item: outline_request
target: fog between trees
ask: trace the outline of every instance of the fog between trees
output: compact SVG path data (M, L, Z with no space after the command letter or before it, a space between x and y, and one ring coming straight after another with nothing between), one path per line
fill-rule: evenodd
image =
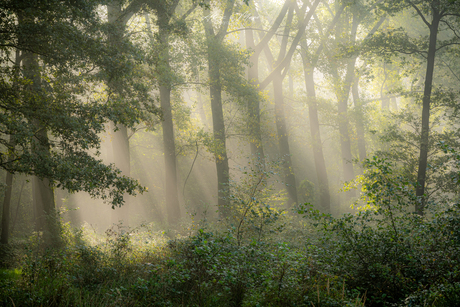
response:
M455 0L313 0L309 1L227 0L84 0L4 0L0 2L0 172L1 181L0 305L33 306L456 306L460 300L459 110L460 52L460 2Z
M456 1L249 1L197 2L176 0L163 2L134 0L84 3L7 1L0 5L2 15L1 58L1 164L4 178L3 193L2 241L30 234L33 229L53 233L55 211L76 227L85 221L102 231L117 221L132 226L152 222L164 229L172 229L193 219L220 219L232 224L247 210L256 210L254 214L291 214L297 204L309 202L322 212L337 215L355 210L349 206L358 199L360 184L343 192L344 186L363 174L366 159L376 156L387 160L414 185L419 202L414 210L421 216L428 201L457 201L457 167L449 162L446 153L455 153L458 147L457 90L460 73L458 62L458 5Z

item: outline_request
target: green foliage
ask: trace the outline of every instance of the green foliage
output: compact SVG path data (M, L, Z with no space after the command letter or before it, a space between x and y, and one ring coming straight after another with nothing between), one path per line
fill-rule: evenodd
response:
M201 227L190 237L166 241L163 235L146 228L135 230L125 229L118 224L101 237L85 228L76 231L66 230L63 240L68 242L66 248L39 253L34 244L30 244L25 251L21 265L22 270L8 271L0 281L0 304L7 305L12 301L17 306L34 306L38 305L57 306L85 306L89 305L108 306L303 306L309 305L322 306L361 306L362 296L356 301L357 294L346 291L342 279L323 272L312 262L308 253L285 242L269 244L254 241L238 245L236 239L230 232L218 234Z
M436 306L449 306L455 288L460 276L459 241L456 234L460 207L456 205L443 210L431 204L431 211L424 218L412 213L418 200L414 194L414 185L393 171L391 164L375 157L366 163L368 168L358 182L362 187L363 206L359 207L357 214L349 214L339 218L321 214L305 207L299 212L305 214L322 227L323 236L317 241L323 248L318 250L320 259L328 263L335 263L329 270L345 279L348 287L366 292L370 306L388 306L392 304L406 302L408 307L423 301L421 297L433 300L436 294L440 295Z
M229 193L227 197L230 202L227 209L229 213L226 222L229 229L232 229L237 239L237 243L240 244L244 241L254 241L261 242L267 234L281 231L284 225L281 219L284 213L282 208L285 200L282 190L276 194L274 184L274 178L279 167L278 163L269 163L263 166L260 160L255 160L239 170L241 177L236 180L231 180L229 186L230 186Z
M100 135L110 121L131 127L141 120L148 120L159 112L150 103L151 99L144 85L138 82L140 76L135 73L134 67L141 59L135 47L126 39L119 40L116 49L111 44L110 39L115 29L103 21L98 11L103 2L90 0L83 3L47 1L32 3L28 1L5 1L0 6L0 13L5 17L0 24L2 30L0 90L1 95L0 125L3 133L1 138L0 167L12 173L22 173L48 179L54 184L71 192L84 191L111 202L113 206L123 205L123 193L136 194L145 190L136 180L125 177L112 165L106 165L98 158L100 146ZM109 79L113 86L107 88L102 84Z

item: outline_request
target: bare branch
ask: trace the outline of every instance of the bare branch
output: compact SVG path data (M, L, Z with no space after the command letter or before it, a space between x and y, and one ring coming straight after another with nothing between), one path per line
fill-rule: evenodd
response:
M450 42L452 43L447 43L443 45L436 49L436 51L438 51L443 48L448 46L455 45L460 45L460 42Z
M427 21L425 17L421 11L412 1L408 1L411 6L415 9L418 14L422 19L425 24L431 29L431 24Z
M312 5L309 10L304 19L299 26L299 30L291 45L289 50L284 58L274 70L270 74L264 81L260 83L260 89L264 89L273 79L275 75L284 69L283 75L285 76L289 67L292 57L298 45L300 40L303 36L305 32L306 27L318 5L321 0L316 0Z
M197 5L197 3L194 3L192 7L185 13L183 14L179 20L184 20L196 9Z
M216 38L220 40L224 38L228 28L231 16L232 16L235 0L227 0L227 3L222 17L221 26L217 34L216 33Z
M447 26L453 33L457 38L460 38L460 36L457 32L455 28L453 28L451 24L445 20L441 20L440 22L442 22L446 24Z
M271 27L267 32L267 33L256 46L255 49L256 54L259 54L264 48L275 34L286 14L289 7L290 1L291 0L286 0L280 12L275 21Z

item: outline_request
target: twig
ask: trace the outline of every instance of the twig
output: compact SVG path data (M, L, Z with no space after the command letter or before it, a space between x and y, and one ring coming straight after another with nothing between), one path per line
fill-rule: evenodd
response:
M196 160L199 152L198 141L196 141L196 153L190 169L188 174L184 182L183 191L183 197L185 200L185 189L187 181L192 171Z

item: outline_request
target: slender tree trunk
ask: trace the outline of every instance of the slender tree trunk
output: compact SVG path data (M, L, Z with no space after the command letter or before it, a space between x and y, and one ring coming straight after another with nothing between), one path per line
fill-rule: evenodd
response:
M251 154L258 159L258 165L260 165L261 169L265 169L265 162L264 151L262 141L262 136L260 124L260 109L259 100L254 99L250 99L248 102L249 119L248 123L250 136L250 142ZM253 52L249 60L251 64L248 68L248 79L251 84L258 88L259 84L259 53ZM252 29L248 29L250 30L246 30L246 45L248 49L255 50L255 45L253 33Z
M428 55L423 99L422 120L419 162L417 179L418 183L416 190L416 195L420 201L416 206L415 211L418 215L423 215L426 199L425 195L426 173L428 163L427 163L429 147L429 127L430 107L434 68L438 28L441 17L437 7L434 3L432 6L433 19L430 28L430 34ZM439 4L439 0L435 2Z
M308 103L310 126L311 138L316 170L317 179L319 187L319 197L320 205L325 213L331 213L330 202L329 184L322 146L320 131L319 117L318 114L316 93L314 79L314 70L308 62L304 53L302 53L303 64L304 66L305 81Z
M126 176L130 176L130 156L129 147L128 128L121 124L116 125L112 123L113 133L112 143L113 153L113 160L116 167ZM110 41L115 51L118 47L117 44L121 41L125 27L124 21L121 17L123 13L121 1L114 1L107 5L108 21L114 28L110 37ZM128 195L124 195L125 204L120 208L116 208L112 213L112 219L113 223L123 222L125 226L129 226L129 199ZM116 95L120 90L120 86L116 80L116 76L111 76L111 78L106 82L111 92Z
M356 77L353 83L352 88L352 93L353 97L354 105L358 112L356 122L357 141L358 145L358 149L359 157L360 161L364 161L366 158L366 146L364 133L363 110L363 106L359 96L359 88L358 84L360 78Z
M344 175L344 180L347 181L353 180L355 176L354 172L352 152L351 149L351 143L349 131L348 106L348 101L351 83L345 82L345 84L338 95L338 122L340 138L340 144L342 156L342 164ZM354 66L349 62L347 70L347 74L351 73L350 69L354 70ZM350 197L355 196L354 191L349 191L348 193Z
M352 181L355 177L352 152L351 147L351 142L349 130L348 103L350 91L353 81L355 78L355 66L357 57L356 55L348 60L346 73L343 85L339 84L343 82L341 82L338 72L337 64L332 62L334 79L336 80L338 107L338 120L340 143L342 159L342 165L344 176L344 181ZM357 18L354 15L351 30L351 43L355 42L357 30L359 23ZM346 200L356 195L356 190L351 190L345 193ZM337 37L340 37L340 27L337 27Z
M210 86L211 105L213 126L213 132L215 143L215 155L218 185L218 206L222 216L226 216L228 213L228 204L229 174L229 168L226 145L225 127L222 104L222 90L220 82L220 75L219 60L213 50L216 46L213 47L213 43L209 43L208 48L208 58Z
M283 166L285 175L285 179L286 189L288 193L289 198L289 202L288 206L291 206L293 204L297 204L297 197L296 182L294 172L292 165L290 150L289 146L288 133L286 126L286 122L284 108L284 102L282 82L282 78L281 73L278 73L273 80L274 91L275 111L275 117L277 132L280 154L284 161Z
M163 73L159 73L160 79L160 101L163 114L162 130L163 130L164 155L165 161L165 191L168 219L169 224L176 224L180 218L180 209L178 193L177 172L177 168L175 142L174 128L173 123L171 101L171 73L169 48L169 29L170 15L165 12L159 11L158 16L159 38L161 46L161 63L157 66Z
M121 124L116 126L112 123L112 131L116 130L118 131L113 132L112 142L113 162L117 168L121 171L122 175L130 177L130 154L128 132L128 128ZM129 199L129 195L125 194L124 199L125 202L123 206L112 210L112 222L116 224L120 222L124 224L124 226L129 226L129 208L130 204Z
M313 145L312 144L320 196L320 204L325 212L331 212L331 198L329 190L329 184L323 151L320 133L320 128L315 87L314 78L314 70L324 47L326 41L322 40L320 44L316 50L312 59L308 61L306 52L308 47L305 40L300 42L303 51L301 53L304 69L306 88L308 100L310 123L310 127ZM337 12L336 15L329 26L327 31L331 30L336 26L346 5L342 5Z
M175 140L172 117L170 97L171 95L171 88L166 86L160 86L160 98L163 115L162 129L163 131L164 155L165 163L165 191L168 219L169 224L176 224L180 218L180 210L178 194L177 175L175 144Z
M289 140L284 107L283 82L283 78L281 70L275 70L277 64L270 61L273 63L272 68L272 74L274 73L273 82L275 109L275 118L280 155L284 161L283 166L285 178L286 189L288 193L289 200L288 201L288 207L298 203L296 181L290 153ZM292 22L294 8L290 7L287 17L286 25L284 31L277 62L280 63L285 57L287 49L288 38ZM271 53L267 48L268 55L272 58Z
M6 181L5 179L6 186L4 198L3 203L2 222L1 229L2 227L1 239L0 243L5 245L8 244L9 238L10 213L11 200L13 183L13 174L7 171L6 174ZM10 144L13 143L10 136ZM8 162L11 162L11 158L10 161Z
M2 231L1 236L0 243L4 244L8 244L9 238L9 226L11 218L10 213L13 182L13 174L7 171L6 178L5 182L6 186L3 204L2 223ZM19 72L20 66L20 52L17 50L15 54L15 75L17 76ZM14 149L15 143L14 136L10 136L9 147ZM8 159L8 163L12 162L14 158L12 154L9 154ZM13 88L16 88L17 84L14 80Z
M15 226L17 222L18 218L19 211L21 202L21 198L24 186L26 182L26 180L23 180L21 185L21 189L20 190L18 199L17 204L15 216L13 220L12 226L11 229L11 234L15 233L14 232Z
M229 185L229 168L226 144L226 135L222 103L222 93L220 65L221 58L219 56L223 40L227 31L231 15L232 15L235 0L227 0L220 26L216 34L211 21L210 11L208 10L203 22L205 30L207 44L208 72L210 83L210 92L213 127L214 145L214 152L217 176L218 202L219 213L221 217L226 217L229 213L229 203L228 199Z

